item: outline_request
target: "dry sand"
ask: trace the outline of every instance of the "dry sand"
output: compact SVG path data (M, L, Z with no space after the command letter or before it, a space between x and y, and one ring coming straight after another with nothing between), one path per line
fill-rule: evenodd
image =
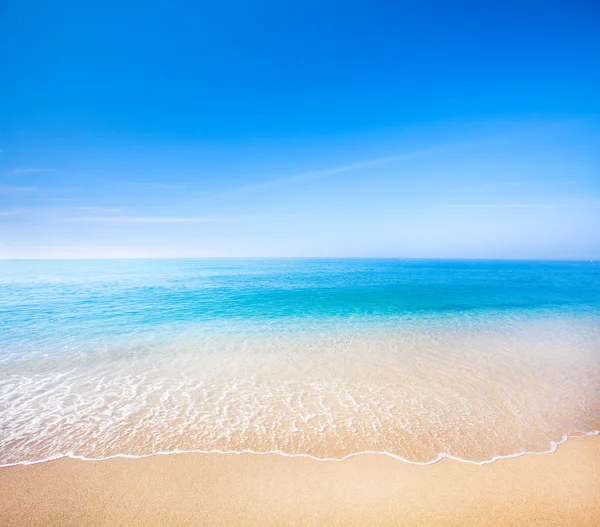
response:
M117 459L101 461L60 460L28 466L0 468L0 525L110 526L157 525L274 525L411 525L468 526L472 525L525 526L600 526L600 436L568 440L553 454L524 456L479 466L448 460L429 466L411 465L386 456L362 455L343 461L324 461L268 455L185 454L135 459Z

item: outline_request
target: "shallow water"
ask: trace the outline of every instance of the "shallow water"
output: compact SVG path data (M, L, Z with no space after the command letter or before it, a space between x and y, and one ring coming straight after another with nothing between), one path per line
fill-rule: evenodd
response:
M72 455L91 458L179 451L270 451L337 459L364 451L386 452L413 462L429 462L443 455L479 462L523 452L544 452L566 436L588 434L600 429L600 265L592 262L524 262L381 260L161 260L0 262L0 465Z

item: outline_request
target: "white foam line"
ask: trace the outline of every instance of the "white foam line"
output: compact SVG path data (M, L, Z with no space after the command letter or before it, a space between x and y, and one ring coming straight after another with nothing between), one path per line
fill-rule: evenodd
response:
M595 430L583 435L566 435L558 442L552 441L550 449L540 452L525 451L506 455L495 456L489 460L477 461L461 458L445 453L441 453L432 460L424 462L413 461L386 451L363 451L352 453L340 458L324 458L313 456L309 454L291 454L277 450L263 452L246 449L239 451L207 450L176 450L137 455L127 454L118 454L110 456L96 458L80 456L73 453L59 454L48 458L37 460L27 460L14 463L0 464L0 468L24 465L32 465L67 458L88 461L102 461L112 459L140 459L163 455L192 454L216 454L239 455L243 454L262 455L277 455L294 458L307 458L317 461L344 461L353 457L364 455L379 455L388 456L406 463L416 465L432 465L444 459L449 459L461 462L480 466L490 464L500 460L520 457L526 455L542 455L554 453L559 446L571 438L583 438L595 435L600 435L600 430Z

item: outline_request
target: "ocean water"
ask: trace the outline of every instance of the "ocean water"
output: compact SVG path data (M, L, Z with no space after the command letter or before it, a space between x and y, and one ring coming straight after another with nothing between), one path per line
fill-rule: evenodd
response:
M364 452L382 452L410 462L429 463L446 456L481 463L507 456L550 451L567 437L597 433L600 428L600 264L593 262L561 262L404 260L234 259L228 260L0 261L0 465L40 461L68 455L93 459L186 451L267 452L338 459Z

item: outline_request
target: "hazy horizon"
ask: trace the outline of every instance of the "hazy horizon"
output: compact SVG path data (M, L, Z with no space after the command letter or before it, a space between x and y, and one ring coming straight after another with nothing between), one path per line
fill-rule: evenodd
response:
M127 260L333 260L387 260L410 261L461 261L520 262L587 262L585 261L595 262L595 259L580 258L562 259L532 258L463 258L441 257L428 257L424 258L416 257L373 256L369 257L351 256L340 256L336 257L324 256L227 256L219 257L215 256L165 257L158 256L148 257L110 257L90 257L68 258L59 257L41 258L0 258L0 261L76 261Z

